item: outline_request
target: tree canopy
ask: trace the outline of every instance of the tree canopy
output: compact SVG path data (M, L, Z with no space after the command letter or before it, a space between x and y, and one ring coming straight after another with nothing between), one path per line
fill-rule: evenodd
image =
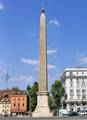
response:
M34 82L34 83L30 88L29 84L27 87L28 99L28 111L29 109L31 113L32 112L35 110L37 103L37 98L38 86L38 82Z
M59 80L57 80L52 84L51 89L51 96L49 96L49 104L51 111L54 111L52 112L57 113L59 110L61 106L61 99L64 95L65 91L64 92L64 88L61 81Z

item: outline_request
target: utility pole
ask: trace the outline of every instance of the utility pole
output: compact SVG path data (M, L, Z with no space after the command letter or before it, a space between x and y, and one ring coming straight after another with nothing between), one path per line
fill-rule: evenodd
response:
M9 78L10 78L7 72L6 76L5 80L6 78L6 90L7 88L8 83L7 85L7 83Z

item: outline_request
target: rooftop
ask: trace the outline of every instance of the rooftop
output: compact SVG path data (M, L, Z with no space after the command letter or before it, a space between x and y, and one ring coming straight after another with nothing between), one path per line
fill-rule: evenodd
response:
M79 67L81 66L77 67L67 68L63 71L87 71L87 68L85 67Z

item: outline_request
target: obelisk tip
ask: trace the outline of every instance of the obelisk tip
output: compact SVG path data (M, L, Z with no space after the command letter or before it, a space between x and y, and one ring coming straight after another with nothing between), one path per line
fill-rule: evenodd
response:
M44 13L45 12L44 7L44 0L42 3L42 13Z

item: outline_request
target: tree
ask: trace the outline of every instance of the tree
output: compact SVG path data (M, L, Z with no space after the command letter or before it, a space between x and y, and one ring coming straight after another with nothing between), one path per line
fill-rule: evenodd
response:
M28 85L27 88L27 110L29 111L30 110L29 108L30 98L29 100L30 90L30 85Z
M52 96L50 96L50 101L49 99L50 105L50 107L53 112L54 110L54 113L58 113L59 110L61 106L61 99L63 95L64 97L64 91L65 93L64 88L61 81L59 80L57 80L52 84L51 91Z
M14 86L13 85L12 90L21 91L18 87Z
M38 88L38 84L39 83L35 82L34 83L30 88L29 84L27 87L27 91L29 98L28 103L29 101L29 108L30 112L33 112L35 110L37 103L37 96Z
M49 107L51 111L51 112L55 109L56 105L53 99L53 96L49 95Z

